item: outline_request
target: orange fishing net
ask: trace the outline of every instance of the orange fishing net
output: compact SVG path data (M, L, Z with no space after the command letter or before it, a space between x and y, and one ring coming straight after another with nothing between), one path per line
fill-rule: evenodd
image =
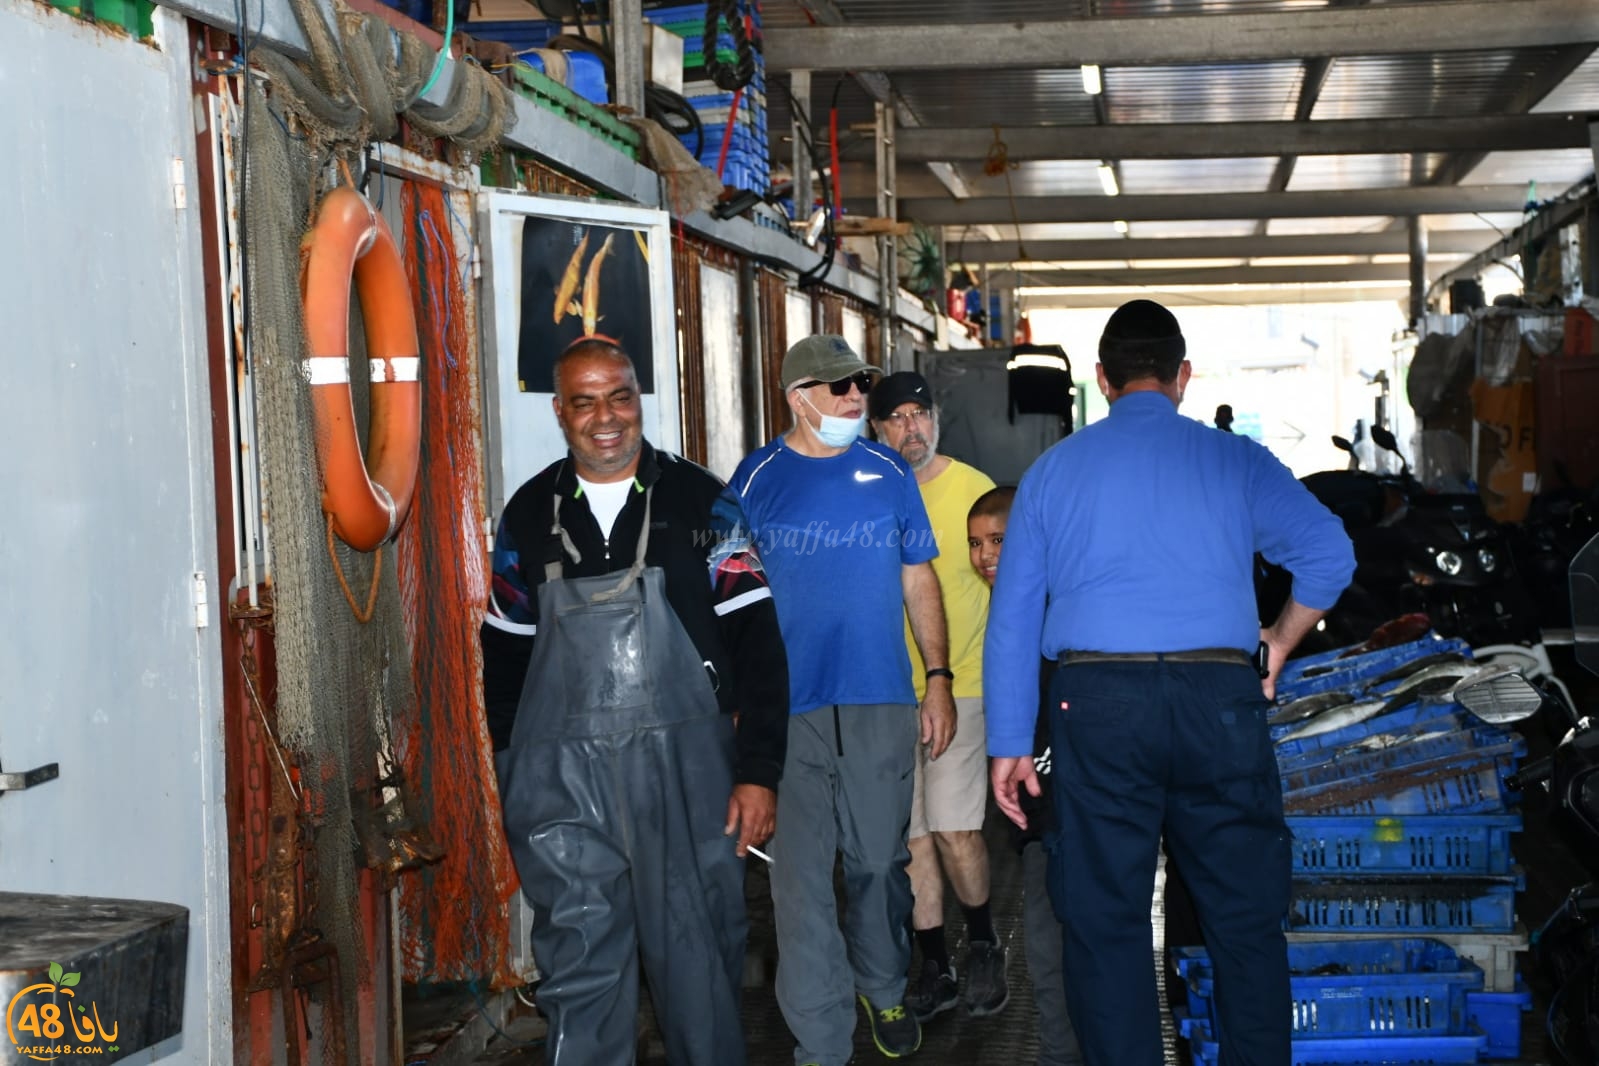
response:
M479 393L474 325L453 234L467 225L439 187L406 181L401 196L404 256L415 302L422 361L422 465L413 511L398 539L398 567L418 698L416 719L395 726L405 779L416 787L415 802L447 856L442 861L400 879L401 947L405 979L412 981L485 981L498 989L521 983L509 957L509 903L518 883L504 836L481 694L481 656L478 631L488 592L485 554Z

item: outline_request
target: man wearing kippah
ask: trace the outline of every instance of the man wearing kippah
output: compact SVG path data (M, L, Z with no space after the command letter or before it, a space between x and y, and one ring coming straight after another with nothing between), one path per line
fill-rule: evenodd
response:
M794 423L787 432L744 459L728 485L764 561L789 659L790 707L787 753L772 848L772 891L778 948L777 999L796 1042L795 1063L842 1066L852 1057L857 1001L865 1008L876 1047L889 1058L910 1055L921 1045L920 1024L904 1003L910 948L911 897L906 840L918 739L935 758L947 749L956 726L939 581L930 564L938 552L914 473L894 449L863 439L867 395L881 376L838 336L813 336L796 343L784 356L779 377ZM930 676L926 697L918 707L903 630L906 615ZM834 893L834 861L841 853L848 900L842 933Z
M1163 1051L1152 958L1151 897L1162 836L1194 899L1215 970L1221 1060L1231 1066L1285 1066L1290 1060L1290 988L1283 926L1290 900L1290 843L1267 720L1277 675L1288 654L1338 597L1354 572L1353 551L1340 523L1263 446L1177 414L1192 368L1176 317L1155 301L1134 300L1111 314L1099 343L1098 385L1110 404L1109 416L1053 446L1024 474L1009 517L985 638L984 683L991 779L998 804L1023 829L1018 789L1040 794L1033 759L1038 651L1059 661L1048 691L1058 838L1048 869L1050 894L1062 924L1067 1006L1089 1066L1161 1066ZM1272 624L1260 626L1251 576L1256 551L1294 574L1293 596Z

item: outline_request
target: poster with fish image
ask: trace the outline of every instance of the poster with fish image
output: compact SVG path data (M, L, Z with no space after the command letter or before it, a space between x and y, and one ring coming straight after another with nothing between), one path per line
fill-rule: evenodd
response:
M654 392L653 322L650 303L649 246L645 232L634 228L529 216L522 224L522 261L518 339L518 381L523 392L550 392L555 357L577 338L600 334L619 343L635 362L642 393Z

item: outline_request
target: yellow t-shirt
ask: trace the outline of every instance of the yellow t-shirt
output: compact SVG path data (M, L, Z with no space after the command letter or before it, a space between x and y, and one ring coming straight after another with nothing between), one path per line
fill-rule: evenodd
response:
M953 692L956 697L981 697L982 691L983 638L989 605L989 588L971 565L967 545L967 514L974 500L996 485L988 476L969 465L953 459L944 470L920 488L939 553L931 564L939 580L949 636L950 666L955 675ZM917 698L922 699L926 692L925 667L906 617L906 635Z

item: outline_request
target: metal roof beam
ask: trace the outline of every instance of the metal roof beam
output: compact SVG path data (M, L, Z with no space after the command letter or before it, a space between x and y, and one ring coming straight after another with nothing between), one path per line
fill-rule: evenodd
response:
M931 225L1092 222L1168 220L1218 220L1307 217L1398 216L1466 213L1521 212L1525 201L1525 189L1517 184L1488 186L1416 187L1305 192L1200 194L1194 195L1070 196L1017 197L1014 203L1002 197L987 197L964 200L917 199L900 201L900 217Z
M1323 266L1250 267L1240 266L1210 268L1098 270L990 270L991 277L1015 278L1015 285L1020 288L1123 286L1133 287L1251 284L1372 283L1407 283L1408 263Z
M1472 151L1538 151L1588 147L1586 112L1456 117L1262 122L1090 125L1001 128L998 132L1011 161L1086 159L1173 159ZM900 161L981 161L987 156L996 134L992 127L923 127L899 131L897 145Z
M1222 291L1228 306L1267 306L1361 302L1382 302L1401 299L1403 292L1403 283L1372 283L1359 286L1337 286L1249 287L1231 286ZM1129 294L1118 289L1105 292L1086 292L1026 294L1021 301L1028 312L1050 309L1113 309L1127 299ZM1160 302L1169 308L1216 306L1217 294L1213 289L1181 290L1159 290Z
M867 70L883 71L1010 68L1061 69L1090 64L1112 67L1192 63L1209 64L1281 59L1548 47L1599 42L1599 7L1590 0L1457 0L1444 7L1436 3L1385 5L1380 19L1364 8L1347 7L1271 12L1119 18L1081 18L1034 22L862 25L767 30L765 52L768 69Z
M1404 255L1409 249L1404 231L1347 234L1168 238L1114 238L1025 241L1026 261L1045 263L1095 260L1247 259L1277 257ZM1474 255L1499 238L1494 230L1435 230L1428 233L1430 255ZM1013 240L981 242L970 240L951 253L951 264L1011 263L1019 261L1022 248Z

